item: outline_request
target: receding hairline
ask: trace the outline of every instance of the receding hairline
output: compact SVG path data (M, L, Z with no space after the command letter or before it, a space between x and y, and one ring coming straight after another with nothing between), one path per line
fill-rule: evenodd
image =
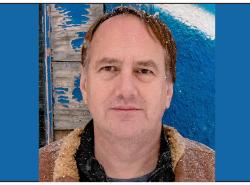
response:
M119 14L114 16L113 16L102 22L96 29L93 34L88 46L87 53L88 53L91 48L91 44L93 41L95 37L95 35L102 34L98 32L100 32L100 27L101 29L105 26L110 26L106 24L117 24L117 22L113 23L115 21L119 21L116 19L122 19L127 18L135 20L137 20L138 24L140 24L144 27L150 38L152 38L154 42L155 42L164 50L162 51L167 51L166 50L162 45L161 43L157 38L150 26L141 18L136 15L132 14ZM169 53L166 53L164 52L164 58L169 58ZM88 61L87 64L90 60L90 58L89 54L86 55Z
M150 37L156 42L165 50L161 43L157 38L152 29L144 20L136 15L132 14L120 14L113 16L102 22L96 29L92 36L91 40L89 42L90 46L93 39L94 39L96 34L101 30L99 29L104 27L105 26L109 26L106 24L116 24L120 22L111 23L114 21L119 21L120 19L121 23L123 20L121 19L128 19L137 20L137 22L143 26L146 30ZM123 24L122 22L121 24Z

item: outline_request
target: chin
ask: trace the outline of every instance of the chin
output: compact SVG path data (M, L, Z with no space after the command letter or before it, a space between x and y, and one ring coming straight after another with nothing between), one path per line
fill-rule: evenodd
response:
M113 135L117 137L126 138L132 138L139 135L144 131L145 127L146 126L142 123L145 123L145 121L133 120L112 120L114 121L110 121L109 128Z

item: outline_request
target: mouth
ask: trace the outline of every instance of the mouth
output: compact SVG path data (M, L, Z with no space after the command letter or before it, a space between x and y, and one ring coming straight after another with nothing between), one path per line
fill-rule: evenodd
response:
M111 110L118 111L130 112L131 110L131 112L134 111L141 111L142 109L132 106L115 106L117 107L112 107Z

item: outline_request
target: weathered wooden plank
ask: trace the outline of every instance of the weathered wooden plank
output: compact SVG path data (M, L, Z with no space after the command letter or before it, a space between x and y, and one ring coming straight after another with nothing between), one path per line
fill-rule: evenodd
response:
M91 117L89 111L86 109L78 109L62 110L57 109L54 113L54 124L55 122L54 129L57 130L63 130L72 129L80 127L84 127L91 119Z
M54 106L54 110L59 109L84 108L84 106L82 102L82 97L79 86L80 84L80 63L78 62L53 62L52 64L53 76L53 90Z
M54 61L80 61L80 49L84 39L86 32L90 26L97 18L103 14L103 4L50 4L50 12L51 38L52 55Z
M91 118L90 114L86 105L83 104L83 98L81 94L79 86L80 84L80 62L52 62L53 82L53 87L54 109L54 130L60 130L73 129L77 127L81 127L85 125Z
M71 129L84 126L91 118L88 108L83 103L83 98L81 94L79 86L80 82L80 49L83 42L86 32L90 26L97 18L103 14L103 4L49 4L49 13L51 30L50 34L52 62L53 99L54 130L56 130L58 137L55 134L55 138L61 137L62 133L58 134L57 131Z

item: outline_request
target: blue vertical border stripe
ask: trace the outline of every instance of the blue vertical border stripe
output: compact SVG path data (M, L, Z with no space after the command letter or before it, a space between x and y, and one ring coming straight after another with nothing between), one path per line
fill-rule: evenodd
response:
M217 181L250 181L250 116L250 81L250 60L249 53L250 49L249 45L250 41L250 26L249 22L250 12L250 5L226 4L228 5L216 5L216 86L216 177Z
M1 103L0 110L0 122L1 126L0 143L1 148L0 157L0 181L38 181L38 137L39 139L38 129L38 59L39 33L38 4L0 4L0 20L1 24L0 35L0 47L1 56L0 79L1 90L0 91Z

